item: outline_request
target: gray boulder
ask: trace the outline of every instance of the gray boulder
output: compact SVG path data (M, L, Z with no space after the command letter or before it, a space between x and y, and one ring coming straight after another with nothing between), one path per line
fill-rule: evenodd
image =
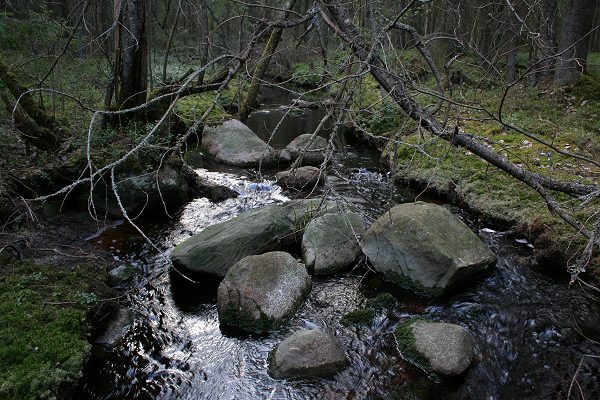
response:
M280 379L293 378L301 378L333 375L347 366L349 362L340 343L334 336L319 330L307 330L295 333L279 344L269 355L269 365L268 372L270 376Z
M471 333L465 328L455 324L431 322L418 320L406 322L398 327L396 331L397 342L403 356L429 373L433 372L445 376L458 376L467 370L473 361L475 342Z
M237 120L228 120L221 125L214 127L206 127L203 132L202 137L201 146L218 161L230 165L242 167L254 167L259 165L262 159L262 165L266 166L274 164L276 160L275 153L272 147L268 145L261 139L249 128L241 122Z
M250 333L260 333L267 332L279 326L293 316L299 307L308 295L312 286L312 282L303 264L294 259L290 254L283 252L271 252L260 255L245 257L230 268L225 277L219 286L217 296L217 306L220 323L226 326L239 328Z
M171 256L173 263L189 272L220 277L224 277L228 269L238 261L247 256L265 253L299 241L305 226L314 216L333 210L337 207L330 203L321 204L319 199L309 199L288 202L283 204L271 204L258 209L247 211L227 221L210 226L176 246Z
M298 168L280 172L276 174L276 178L279 184L284 187L309 191L323 184L325 179L325 172L316 167L308 166Z
M470 282L474 276L480 273L495 263L496 257L478 237L459 219L443 207L422 202L397 205L378 219L368 230L364 236L361 245L363 251L373 268L389 281L423 295L437 295Z
M325 138L318 136L313 137L313 134L304 134L298 136L281 151L280 160L286 162L292 162L302 155L302 165L307 165L318 166L322 164L325 158L325 154L328 142Z
M358 240L365 231L365 223L359 214L352 212L326 214L313 219L305 229L302 241L302 252L307 268L318 274L336 273L351 265L360 254L361 250Z

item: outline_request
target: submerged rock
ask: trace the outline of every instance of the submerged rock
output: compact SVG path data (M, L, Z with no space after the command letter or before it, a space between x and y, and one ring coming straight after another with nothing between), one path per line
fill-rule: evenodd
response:
M108 272L108 284L113 287L122 286L126 285L134 279L136 272L135 268L129 265L122 264Z
M279 344L269 355L269 375L275 378L300 378L332 375L346 367L349 363L341 344L334 336L319 330L308 330L295 333Z
M247 211L230 220L210 226L176 246L171 256L173 264L193 273L206 274L218 277L224 277L230 267L238 261L247 256L259 254L278 249L299 240L306 225L312 218L320 214L335 209L331 203L321 205L321 199L291 201L283 204L271 204L258 209Z
M312 282L303 264L294 259L290 254L283 252L271 252L260 255L245 257L230 268L224 279L219 286L217 296L217 305L220 323L229 327L235 327L250 333L259 333L266 332L279 326L293 316L299 307L308 295L312 286Z
M119 345L133 324L134 320L134 313L128 308L119 308L110 318L103 333L95 340L95 343L111 349Z
M352 212L326 214L313 219L306 227L302 241L302 248L303 258L308 268L318 274L336 273L350 266L362 252L358 240L365 231L365 223L359 214Z
M361 245L364 253L375 270L384 276L386 280L423 295L435 295L471 282L474 276L480 273L496 262L496 257L478 237L459 219L443 207L422 202L397 205L376 221L365 233Z
M272 147L268 145L243 123L237 120L228 120L221 125L214 127L206 127L203 132L201 145L205 149L218 161L230 165L242 167L254 167L259 165L262 159L262 165L266 166L274 164L276 160L275 153Z
M455 324L432 322L420 320L412 320L400 325L396 331L396 335L398 346L404 357L429 373L433 372L445 376L457 376L466 371L472 363L475 343L472 334L465 328Z
M314 136L311 134L304 134L298 136L281 151L280 160L286 162L292 162L302 155L302 165L307 165L318 166L322 164L325 159L325 155L328 142L325 138L318 136Z
M314 189L314 188L323 184L325 179L325 172L316 167L306 166L290 170L280 172L276 174L276 179L280 185L289 188L309 191Z

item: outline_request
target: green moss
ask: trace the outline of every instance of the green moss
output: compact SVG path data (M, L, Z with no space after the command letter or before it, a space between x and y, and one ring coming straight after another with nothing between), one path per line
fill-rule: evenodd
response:
M577 80L575 84L567 90L567 93L571 94L581 101L584 100L600 100L600 73L594 74L587 73L580 76Z
M242 310L239 310L234 307L230 307L219 313L220 323L227 327L238 328L245 332L259 334L269 331L277 327L277 323L262 313L259 319L255 319L248 313Z
M199 118L212 106L214 98L214 93L202 93L183 97L178 101L176 107L176 112L184 122L190 125L197 119ZM233 117L225 111L221 103L217 101L217 103L205 121L208 124L218 124Z
M396 298L389 293L381 293L375 297L367 300L366 306L376 310L387 309L394 307L397 303Z
M316 67L311 63L299 63L292 66L292 81L300 86L307 87L316 87L320 82L322 78L323 72L321 67Z
M359 308L348 313L344 315L340 321L341 325L347 326L366 325L370 324L375 316L374 310L370 308Z
M83 268L76 267L66 270L58 270L28 262L20 262L2 266L0 282L0 371L0 398L9 399L68 398L70 391L76 384L90 351L90 346L86 338L91 330L86 320L86 312L89 306L95 303L96 297L87 286Z
M409 278L394 271L388 271L387 276L390 281L398 286L415 294L424 297L430 298L439 296L444 293L443 289L439 288L429 288L422 285L414 281Z
M416 350L415 339L412 330L411 325L416 322L428 322L427 320L420 318L410 318L397 326L395 333L396 343L401 354L404 359L422 369L427 373L431 375L433 371L427 359L426 359Z

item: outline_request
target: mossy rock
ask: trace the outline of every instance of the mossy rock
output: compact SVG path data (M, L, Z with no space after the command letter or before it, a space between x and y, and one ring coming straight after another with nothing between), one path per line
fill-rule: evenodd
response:
M432 376L443 376L450 377L460 375L466 371L471 364L474 356L474 340L472 335L466 328L453 324L415 319L409 319L401 324L396 328L395 335L398 347L403 357Z
M275 329L291 318L308 295L312 287L312 282L304 265L287 253L278 251L243 258L229 269L224 279L219 286L217 296L217 307L219 314L219 321L225 327L233 327L249 333L261 334Z
M379 293L376 297L368 299L366 304L369 307L376 310L386 309L390 309L397 305L397 301L395 297L389 293Z
M341 324L345 326L352 326L367 325L371 323L376 314L374 310L370 308L359 308L348 313L344 315L340 321Z

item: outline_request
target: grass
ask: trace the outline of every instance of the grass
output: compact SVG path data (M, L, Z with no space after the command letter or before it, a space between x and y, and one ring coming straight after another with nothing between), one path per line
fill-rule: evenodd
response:
M0 270L0 343L0 399L47 399L68 398L79 377L83 366L89 356L90 348L87 338L90 332L90 326L86 319L86 313L96 302L97 298L88 285L89 280L86 276L89 272L82 266L58 269L25 261L1 265Z

